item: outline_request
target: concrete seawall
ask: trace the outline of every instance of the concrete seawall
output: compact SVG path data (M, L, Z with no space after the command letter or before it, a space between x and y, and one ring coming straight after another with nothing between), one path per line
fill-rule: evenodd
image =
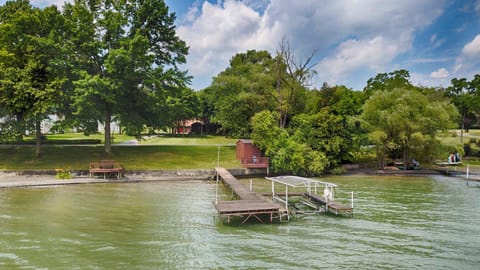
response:
M205 180L214 180L216 174L214 169L194 169L190 170L126 170L123 177L119 180L115 179L91 178L87 170L72 170L72 179L57 179L55 170L20 170L14 171L10 170L0 171L0 188L29 187L52 186L61 185L84 184L109 183L127 183L144 182L167 181ZM229 169L232 175L239 177L254 176L260 176L265 175L265 172L254 170L248 170L241 168Z

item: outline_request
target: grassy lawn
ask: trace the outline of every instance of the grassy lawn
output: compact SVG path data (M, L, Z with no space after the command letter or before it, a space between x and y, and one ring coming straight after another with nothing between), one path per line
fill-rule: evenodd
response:
M102 143L104 143L104 134L92 134L88 136L87 136L82 133L66 133L64 134L50 134L46 135L46 137L48 141L69 140L71 141L89 139L96 139L101 140ZM134 139L136 139L132 136L130 136L122 134L112 134L112 135L114 139L114 143L118 143ZM33 140L36 138L32 138Z
M149 145L233 145L239 140L232 138L227 138L223 136L212 136L208 135L202 136L177 136L159 135L161 136L154 137L144 140L139 143Z
M60 168L80 169L87 170L90 162L98 161L102 159L112 159L123 164L127 170L148 169L163 169L167 170L178 169L213 169L217 164L217 160L218 146L163 146L147 145L145 146L115 146L112 148L113 156L105 156L103 146L46 146L42 147L42 156L36 160L34 157L34 147L30 146L0 146L0 169L5 170L16 170L29 169L49 170ZM235 159L236 151L234 146L224 146L220 148L220 166L228 168L240 168L240 163Z
M221 136L203 135L205 136L191 136L187 135L183 136L160 135L151 137L145 136L139 143L143 145L216 145L234 145L238 140L238 139ZM101 140L101 143L104 143L104 134L92 134L88 136L81 133L66 133L64 134L50 134L46 135L46 139L51 142L60 141L92 140L93 139ZM122 134L113 134L114 144L123 142L135 139L135 137ZM24 140L35 140L35 138L26 136Z

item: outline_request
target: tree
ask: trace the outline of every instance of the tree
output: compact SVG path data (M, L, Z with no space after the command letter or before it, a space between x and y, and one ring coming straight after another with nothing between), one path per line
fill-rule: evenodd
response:
M377 91L390 91L397 88L412 89L415 87L409 82L410 76L409 71L404 69L386 73L379 73L373 78L368 79L366 87L364 89L364 93L367 99Z
M306 90L309 85L311 80L316 73L313 67L317 64L312 62L317 51L312 52L305 60L297 60L296 57L289 44L285 39L282 39L275 59L276 93L275 97L278 104L278 110L280 114L279 125L282 129L286 127L288 118L296 114L304 112L307 100L306 95L307 94Z
M212 84L209 88L204 90L204 100L208 100L214 112L211 118L212 122L217 123L221 126L222 131L231 135L248 137L251 131L250 118L260 111L275 108L275 102L273 98L273 93L274 79L271 72L273 63L271 56L267 51L260 51L250 50L245 53L236 54L230 61L230 66L214 78Z
M328 161L324 153L311 148L308 144L300 141L294 136L290 135L287 130L279 127L278 122L279 112L262 111L256 114L252 119L252 128L253 126L252 138L255 144L269 156L272 164L273 171L276 173L292 173L298 175L320 175L328 165Z
M452 127L453 121L458 114L454 106L445 101L431 100L417 89L412 89L397 88L390 91L378 91L373 94L363 107L363 111L361 118L366 124L370 134L370 138L376 147L379 167L383 170L384 160L387 156L392 157L394 152L400 152L403 160L405 169L409 167L412 157L419 156L431 151L435 144L435 136L438 132Z
M476 74L473 80L469 82L466 78L459 78L461 79L453 78L451 81L451 86L446 89L446 95L451 98L453 102L457 107L460 113L460 126L461 132L460 141L463 145L463 134L465 129L469 130L470 124L470 115L474 112L480 110L480 104L479 106L480 98L480 74Z
M165 106L169 95L184 88L189 81L187 74L178 68L178 64L185 63L188 47L176 34L174 25L175 14L169 12L164 0L131 0L119 1L101 0L95 1L77 0L72 4L66 4L64 11L70 27L70 41L75 53L76 61L80 66L78 72L80 79L75 83L74 103L77 115L84 119L103 120L105 128L105 153L111 153L111 139L110 124L113 116L117 116L120 121L132 131L139 132L147 125L164 116L156 114L158 106Z
M39 123L53 111L61 94L60 89L64 81L60 66L62 62L62 46L64 27L64 22L61 13L53 6L42 9L32 7L28 1L19 1L8 2L0 9L0 30L2 34L0 38L0 103L8 113L16 117L18 130L17 135L20 141L25 131L25 119L31 119L35 122L36 144L36 156L40 156L41 129Z
M327 164L328 168L334 168L344 161L352 161L353 153L359 149L354 145L353 134L347 126L346 117L330 113L326 109L320 112L312 115L302 114L295 116L292 121L291 125L289 129L293 135L294 140L297 142L306 144L311 149L325 154L325 156L329 158Z

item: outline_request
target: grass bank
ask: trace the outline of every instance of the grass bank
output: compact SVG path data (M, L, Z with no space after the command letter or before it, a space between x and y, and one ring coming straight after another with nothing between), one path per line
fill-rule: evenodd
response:
M208 169L217 167L218 147L210 145L198 146L156 145L144 145L140 146L112 146L112 156L105 155L103 146L42 146L42 157L34 158L34 147L30 146L0 146L0 170L46 170L59 169L88 170L90 162L98 161L102 159L112 159L123 164L127 170L146 170L161 169L170 170L193 169ZM236 154L234 146L222 146L220 149L220 166L228 168L236 168L241 167L239 162L235 159Z

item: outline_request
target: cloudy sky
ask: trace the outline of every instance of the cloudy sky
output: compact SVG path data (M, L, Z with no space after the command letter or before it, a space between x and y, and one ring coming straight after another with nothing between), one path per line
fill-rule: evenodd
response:
M166 0L167 5L177 16L177 34L191 47L185 67L194 77L192 87L198 90L210 85L212 77L227 67L233 55L250 49L267 50L274 54L283 38L289 41L291 47L300 62L316 50L315 61L318 75L312 83L319 87L324 81L332 85L339 84L358 90L363 89L368 79L381 72L388 72L400 69L409 69L413 83L429 86L448 86L452 78L465 77L469 79L480 72L480 0L405 0L399 1L379 0L211 0ZM32 0L31 3L37 6L43 6L53 3L61 6L64 1L58 0ZM1 5L6 1L0 0Z

